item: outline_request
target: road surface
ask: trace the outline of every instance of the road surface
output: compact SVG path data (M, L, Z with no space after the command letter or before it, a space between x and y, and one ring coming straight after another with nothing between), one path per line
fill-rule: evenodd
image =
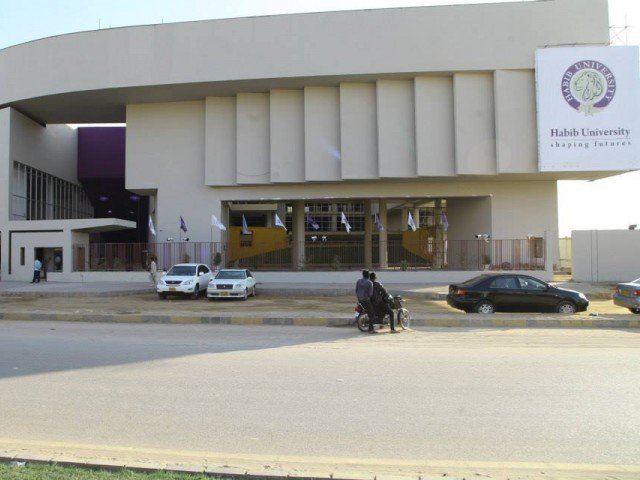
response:
M384 459L406 461L515 463L540 462L562 464L640 466L640 331L636 330L454 329L424 329L397 334L364 335L351 328L282 327L209 325L127 325L1 321L0 326L0 442L32 442L189 452L215 452L220 455L253 455L262 460L276 457Z

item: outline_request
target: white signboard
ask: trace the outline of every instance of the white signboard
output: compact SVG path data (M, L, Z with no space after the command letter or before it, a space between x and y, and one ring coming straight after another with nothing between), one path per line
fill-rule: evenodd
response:
M619 171L640 169L640 74L638 56L638 47L581 47L540 49L536 51L536 75L539 158L539 171Z

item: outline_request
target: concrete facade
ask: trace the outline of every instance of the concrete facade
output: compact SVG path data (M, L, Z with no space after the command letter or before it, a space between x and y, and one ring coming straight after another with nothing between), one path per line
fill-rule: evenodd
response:
M12 161L21 161L76 183L72 131L52 124L64 122L126 122L126 189L150 197L157 242L180 238L178 218L185 218L191 241L226 241L226 234L210 225L211 214L228 223L230 202L287 203L305 207L303 202L365 200L367 207L408 202L403 209L383 213L390 229L406 230L406 213L426 199L447 200L448 240L472 240L481 232L495 239L547 238L546 277L558 259L557 179L599 178L616 172L539 173L537 159L534 53L540 46L608 44L607 0L554 0L535 2L337 12L208 21L112 29L59 36L0 50L0 168L7 172ZM6 230L18 228L8 221L9 212L0 205L3 260L7 254ZM1 179L0 192L12 192L8 180ZM294 225L304 226L304 213L296 212ZM364 230L372 231L369 215ZM126 225L113 222L108 228ZM293 238L305 240L296 231Z
M637 254L640 250L640 231L634 230L590 230L588 231L572 231L571 244L572 276L575 281L594 282L625 282L640 278L640 258Z

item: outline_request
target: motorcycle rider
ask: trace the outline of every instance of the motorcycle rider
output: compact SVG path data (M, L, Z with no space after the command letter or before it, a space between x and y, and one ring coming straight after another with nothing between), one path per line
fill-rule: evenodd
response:
M371 299L373 292L373 284L369 278L369 270L362 270L362 277L356 283L355 291L359 302L368 314L369 321L368 332L371 333L377 333L374 329L374 324L376 319L375 312Z
M381 283L376 280L377 276L374 272L370 272L369 278L373 284L373 290L372 303L377 313L381 316L388 314L390 319L390 329L391 333L400 333L395 328L395 322L394 313L389 304L389 294Z

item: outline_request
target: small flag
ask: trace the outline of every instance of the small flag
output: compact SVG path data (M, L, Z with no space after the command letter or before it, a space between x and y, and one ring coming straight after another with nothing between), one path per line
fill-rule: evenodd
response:
M248 227L244 213L242 216L242 234L249 235L252 233L248 228Z
M384 231L384 228L379 217L379 215L377 212L374 216L374 221L378 231Z
M226 231L227 229L225 225L214 215L212 213L211 220L211 225L218 228L223 231Z
M441 215L441 221L443 226L444 232L447 232L449 227L448 221L446 215L444 211L443 211Z
M407 222L408 226L413 230L411 231L416 231L417 229L417 227L410 211L408 213L408 218Z
M347 232L348 233L350 232L351 228L351 227L344 212L341 212L341 224L343 224L344 225Z
M154 226L153 221L151 216L149 216L149 225L148 223L150 233L154 236L156 236L156 232Z
M320 226L319 225L314 219L312 216L307 214L306 219L307 223L315 230L319 230Z
M275 215L275 225L281 227L285 229L285 231L287 230L286 227L277 214L276 212Z
M186 224L181 216L180 217L180 226L179 228L185 232L186 234L187 232L187 228Z

